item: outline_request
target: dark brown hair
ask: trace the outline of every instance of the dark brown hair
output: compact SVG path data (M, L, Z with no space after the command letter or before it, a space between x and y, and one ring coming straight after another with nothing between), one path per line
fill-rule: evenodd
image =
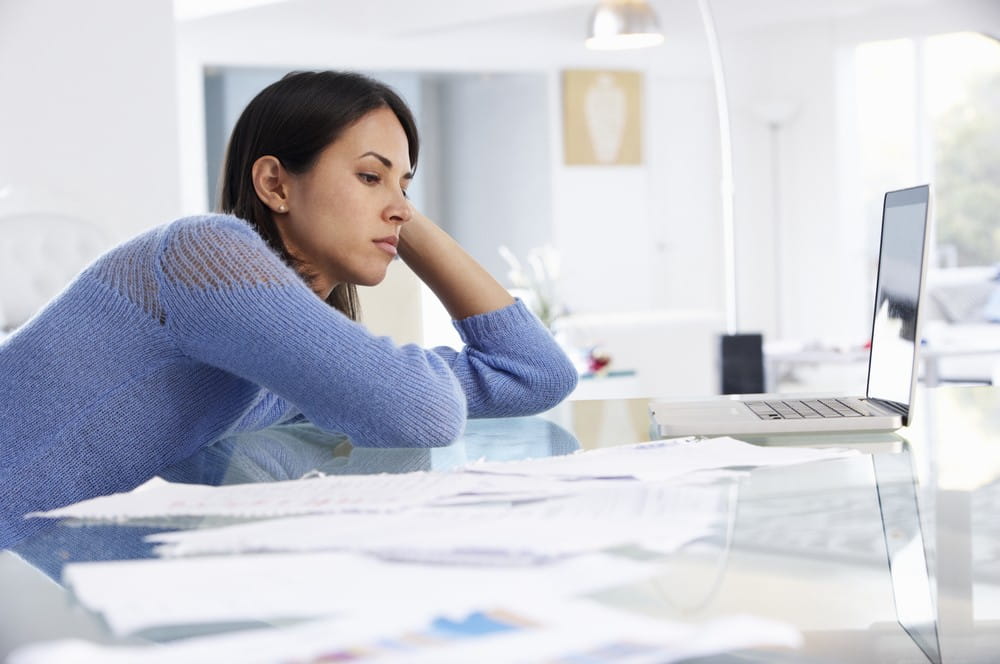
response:
M299 259L291 254L282 241L270 209L258 197L252 182L252 167L256 160L265 155L275 156L289 173L302 174L311 168L322 151L341 136L344 131L371 111L387 107L396 115L407 137L411 169L415 169L419 150L419 139L412 113L399 95L385 84L355 73L322 71L318 72L292 72L262 90L247 106L236 123L230 138L221 178L220 211L240 217L250 223L267 243L275 251L308 282L313 278ZM356 287L352 284L339 284L331 293L326 302L354 320L360 316Z

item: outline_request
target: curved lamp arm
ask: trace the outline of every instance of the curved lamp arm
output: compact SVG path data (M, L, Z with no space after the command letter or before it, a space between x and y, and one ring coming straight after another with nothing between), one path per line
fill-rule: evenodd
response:
M708 0L698 0L699 9L706 34L711 62L717 104L720 138L721 164L722 230L723 239L725 302L727 333L731 335L739 330L738 318L735 243L733 166L730 119L724 69L713 16Z

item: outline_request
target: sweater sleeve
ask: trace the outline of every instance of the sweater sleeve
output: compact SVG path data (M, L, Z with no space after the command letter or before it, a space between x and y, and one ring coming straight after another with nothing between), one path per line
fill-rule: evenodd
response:
M466 405L463 393L446 361L435 353L413 345L397 346L387 337L377 337L319 299L296 274L271 251L255 231L237 218L219 215L182 220L168 227L160 246L158 280L166 327L183 354L262 386L291 403L320 429L347 434L356 445L379 447L423 447L449 444L464 428Z
M578 380L577 370L550 333L520 300L499 310L462 319L454 323L465 346L460 353L446 346L433 349L447 360L460 383L468 401L468 414L472 417L522 416L541 412L559 404L575 387Z

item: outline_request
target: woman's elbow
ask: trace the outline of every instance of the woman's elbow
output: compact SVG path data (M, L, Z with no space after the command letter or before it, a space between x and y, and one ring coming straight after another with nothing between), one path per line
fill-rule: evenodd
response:
M567 359L548 369L540 379L540 387L537 391L539 412L553 408L567 398L577 386L579 379L579 375L575 366Z
M558 401L560 402L567 398L576 388L579 382L579 373L576 367L567 356L561 364L557 379L559 383L558 389L560 393Z
M539 412L555 407L569 396L577 386L579 379L579 371L567 354L553 340L547 349L540 350L530 371L531 375L528 382L537 394Z

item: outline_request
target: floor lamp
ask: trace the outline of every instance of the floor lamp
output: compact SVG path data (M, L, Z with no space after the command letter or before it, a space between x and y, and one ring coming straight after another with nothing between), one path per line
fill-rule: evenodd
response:
M737 293L738 282L736 270L733 168L731 129L725 73L712 12L708 0L697 0L708 46L717 105L720 140L722 225L726 334L720 339L720 390L723 394L764 392L764 378L762 334L740 333ZM592 15L586 47L594 49L636 48L658 44L664 40L654 13L645 0L602 0Z
M734 204L734 187L731 127L725 73L713 15L708 0L697 0L708 45L717 104L720 142L722 226L725 291L726 333L720 339L720 393L727 394L764 393L765 383L762 333L740 333L738 302L738 280L736 266Z

